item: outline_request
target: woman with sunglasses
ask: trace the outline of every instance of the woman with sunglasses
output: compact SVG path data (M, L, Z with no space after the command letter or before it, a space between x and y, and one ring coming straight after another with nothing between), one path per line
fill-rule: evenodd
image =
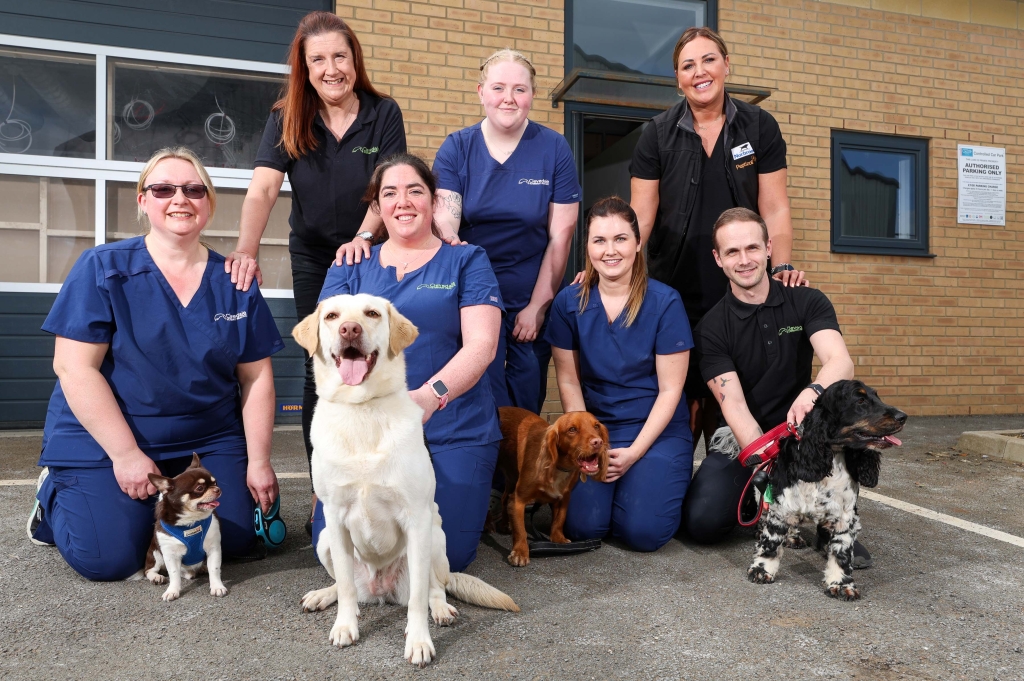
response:
M120 580L141 569L153 532L156 490L149 475L175 476L185 470L196 452L222 491L217 510L225 555L246 555L256 546L253 519L256 502L267 512L278 494L278 482L269 459L275 398L270 356L284 347L269 309L256 286L239 292L224 269L224 258L201 244L200 234L215 212L216 195L209 177L198 158L186 148L161 149L147 162L136 185L140 218L145 217L151 227L146 235L89 249L75 263L42 327L55 335L54 369L59 379L49 402L39 465L44 466L27 532L35 544L55 544L69 565L89 580Z
M289 246L295 307L300 321L313 311L330 265L358 262L383 232L381 220L362 198L375 167L384 159L407 149L402 113L393 99L377 91L369 81L359 41L349 25L334 13L320 11L307 14L300 22L289 50L290 73L281 99L272 108L256 158L254 172L242 208L239 238L235 251L227 256L225 266L240 289L247 290L254 278L263 284L257 258L261 239L286 175L292 189ZM306 363L302 412L303 435L308 461L312 455L309 430L317 398L311 363Z

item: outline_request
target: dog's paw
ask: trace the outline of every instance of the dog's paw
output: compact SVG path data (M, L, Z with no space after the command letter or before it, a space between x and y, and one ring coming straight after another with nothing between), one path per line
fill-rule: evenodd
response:
M180 596L180 590L173 590L169 588L162 594L162 600L169 602L178 599Z
M797 550L807 548L809 544L799 533L793 533L788 535L784 545L786 548L797 549Z
M458 612L456 608L444 600L440 600L439 602L431 603L430 608L431 615L436 624L443 626L449 626L454 622L458 614Z
M320 611L325 609L337 601L337 587L336 584L323 589L311 591L304 595L301 601L303 611L308 612Z
M339 616L331 630L330 635L330 642L334 645L340 647L346 647L356 642L359 638L358 623L355 615L352 615L350 619Z
M435 658L436 652L432 642L428 635L420 639L414 641L414 637L407 637L405 649L405 659L412 664L417 666L422 669Z
M747 576L750 582L761 584L769 584L775 582L775 576L767 571L763 566L754 564L748 569Z
M211 585L210 594L215 597L222 597L227 595L228 591L225 585L221 585L215 586Z
M167 583L168 580L166 576L154 571L146 572L146 578L154 584L159 585Z
M848 601L852 601L860 599L860 594L858 589L852 584L832 584L826 585L825 592L831 597Z
M524 550L514 549L510 553L508 557L508 561L512 566L521 567L528 565L530 561L529 552L528 548Z

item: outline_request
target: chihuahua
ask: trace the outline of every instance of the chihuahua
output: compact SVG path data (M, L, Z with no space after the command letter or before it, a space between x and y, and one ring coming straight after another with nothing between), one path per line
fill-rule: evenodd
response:
M219 523L214 511L222 494L212 474L201 465L198 455L194 453L191 465L182 473L172 479L151 473L148 478L160 493L156 509L156 521L153 538L147 554L145 569L146 577L155 584L170 583L161 598L166 601L176 600L180 595L182 579L191 579L203 569L204 560L210 579L210 593L217 598L228 594L220 576L222 557ZM159 572L165 567L168 577Z

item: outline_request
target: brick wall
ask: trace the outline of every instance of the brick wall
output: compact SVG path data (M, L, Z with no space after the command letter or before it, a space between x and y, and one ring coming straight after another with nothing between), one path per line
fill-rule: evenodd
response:
M564 48L563 0L431 0L421 3L392 0L338 0L336 12L353 27L364 49L369 75L375 86L395 97L403 112L410 150L431 162L447 134L479 122L483 115L476 89L481 61L498 49L511 46L529 56L537 71L537 91L530 118L561 132L563 128L563 113L551 107L550 92L563 76Z

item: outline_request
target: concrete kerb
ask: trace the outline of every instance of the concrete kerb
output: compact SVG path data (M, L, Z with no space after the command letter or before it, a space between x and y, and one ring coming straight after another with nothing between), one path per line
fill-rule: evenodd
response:
M966 431L961 434L957 443L957 448L964 451L1012 461L1019 463L1024 463L1024 430L1004 430L1000 431Z

